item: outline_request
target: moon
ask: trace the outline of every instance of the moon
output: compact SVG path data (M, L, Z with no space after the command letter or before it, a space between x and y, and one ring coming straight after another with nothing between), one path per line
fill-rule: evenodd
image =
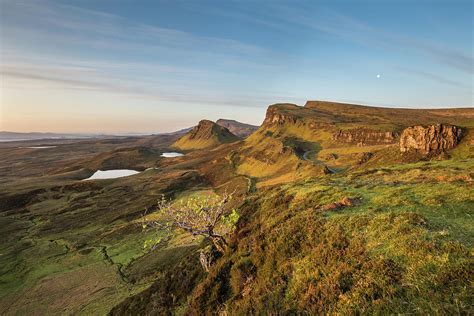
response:
M380 79L381 77L380 73L379 75L378 73L376 76L377 79Z

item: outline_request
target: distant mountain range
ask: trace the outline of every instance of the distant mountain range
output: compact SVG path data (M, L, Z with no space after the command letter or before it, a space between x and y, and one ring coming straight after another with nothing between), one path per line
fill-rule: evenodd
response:
M186 128L174 132L166 133L152 133L148 134L144 133L128 133L106 134L94 134L72 133L60 133L38 132L32 132L24 133L18 132L0 131L0 142L33 140L50 139L68 139L95 138L118 137L140 136L147 135L183 135L192 130L195 126ZM216 123L221 126L226 128L233 134L244 139L259 127L233 120L223 119L219 119Z

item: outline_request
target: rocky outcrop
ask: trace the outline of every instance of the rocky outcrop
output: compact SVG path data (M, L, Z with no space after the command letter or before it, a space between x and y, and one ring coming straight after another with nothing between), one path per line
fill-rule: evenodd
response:
M335 202L320 206L315 207L316 210L325 211L332 211L341 209L347 207L355 206L361 203L361 199L360 198L356 198L344 197L344 198L337 202Z
M357 164L360 165L365 163L369 161L374 155L373 153L369 152L362 152L364 153L359 153L355 155L355 156L357 160Z
M334 153L330 153L328 154L323 156L322 159L328 161L332 160L336 160L338 159L338 155Z
M358 129L340 130L334 133L333 134L332 139L336 141L347 143L351 143L356 144L360 146L369 145L384 144L388 144L395 143L396 138L399 137L397 133L390 131L377 131L368 129L360 128L356 128Z
M294 105L287 104L283 105L273 105L268 107L263 125L275 125L292 124L296 124L298 120L296 116L289 112L288 110L297 110L301 107Z
M462 128L451 125L436 124L438 125L420 126L415 126L407 128L402 132L400 139L400 152L416 151L426 155L433 152L438 152L448 150L453 148L458 144L462 137Z

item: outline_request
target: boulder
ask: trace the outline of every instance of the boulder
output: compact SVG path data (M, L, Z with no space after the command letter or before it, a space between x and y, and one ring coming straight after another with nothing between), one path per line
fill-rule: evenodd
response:
M316 210L325 211L338 210L347 207L355 206L359 204L360 204L361 200L360 198L355 198L345 197L339 201L327 204L322 206L318 206L315 208Z
M374 155L373 153L369 152L365 152L357 154L356 153L357 163L359 165L363 164L365 163L371 159Z
M338 159L338 155L333 153L330 153L326 155L322 158L325 160L336 160Z
M437 125L407 127L402 133L400 137L400 152L416 151L426 155L435 152L440 152L454 148L459 142L462 136L462 129L452 125L437 124Z

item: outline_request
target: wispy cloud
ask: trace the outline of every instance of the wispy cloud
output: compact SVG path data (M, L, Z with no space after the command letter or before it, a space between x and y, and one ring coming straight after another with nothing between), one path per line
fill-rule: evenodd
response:
M262 93L256 89L246 92L230 91L220 88L225 80L237 76L246 69L272 72L281 67L272 56L273 52L262 47L229 38L221 38L198 35L183 31L135 22L120 16L47 1L36 2L4 2L4 19L1 35L4 44L1 50L1 74L4 79L4 85L27 88L32 85L42 84L51 88L88 90L127 95L136 98L146 98L161 101L231 105L236 106L264 106L269 102L276 101L271 94ZM38 51L31 53L24 50L24 41L47 43L47 45L38 45ZM98 51L102 59L86 57L84 61L75 55L88 55ZM126 59L119 57L126 55Z
M243 19L262 26L284 32L297 29L301 32L311 31L338 37L343 40L376 48L397 51L403 54L408 53L430 58L436 62L466 73L474 74L474 58L471 51L467 52L451 47L447 47L439 43L431 42L425 39L407 36L406 33L397 33L378 28L366 22L327 8L319 4L310 4L306 7L298 6L290 6L283 3L276 3L270 2L263 15L258 18L254 18L251 12L234 10L232 12L226 11L215 11L215 13L238 19Z
M377 28L369 23L308 1L302 6L290 6L280 2L263 2L257 15L247 4L234 9L205 8L210 13L245 24L255 25L258 36L251 40L243 36L237 39L211 36L135 21L127 17L48 1L23 1L3 0L2 5L0 36L3 44L0 48L2 85L26 89L40 85L49 89L67 89L99 92L155 101L237 106L264 107L268 104L281 101L303 101L304 93L320 93L324 88L312 88L314 83L325 84L327 77L331 77L337 86L331 88L339 94L341 77L333 76L334 68L340 72L346 71L337 61L316 57L318 47L295 47L287 50L280 49L278 39L282 40L281 46L288 45L293 38L310 40L322 38L332 44L336 42L355 44L350 46L361 46L393 52L408 58L426 59L462 72L461 78L473 73L473 57L460 49ZM418 70L402 69L398 70L434 82L466 89L471 88L434 70L427 70L420 66ZM186 2L185 6L201 11L198 3ZM303 91L299 97L285 91ZM264 40L267 34L275 37L273 42ZM312 52L299 53L308 48Z
M201 92L174 86L159 86L147 84L146 80L134 83L129 81L107 76L90 65L84 64L71 65L33 64L22 63L13 65L1 65L0 74L4 80L4 87L18 88L25 90L39 88L43 90L48 89L52 90L61 89L102 92L131 98L165 102L180 102L194 104L203 104L248 107L260 107L281 100L301 100L294 96L283 95L276 93L255 92L248 94L240 92L230 93L226 92L209 94L206 89ZM167 72L175 70L165 68Z
M251 44L232 39L203 36L179 30L138 23L116 15L78 8L73 6L42 1L40 2L10 2L4 11L9 12L7 22L2 25L3 29L2 36L8 42L15 42L16 33L21 33L25 38L28 34L43 37L50 40L69 45L78 45L103 48L130 50L154 53L191 55L195 61L197 57L217 58L220 60L236 58L254 60L272 53L267 49Z
M434 74L429 72L413 69L398 66L393 68L403 73L411 75L414 75L422 78L431 80L435 82L447 85L453 86L459 88L468 89L472 88L470 86L460 82L453 80L451 80L442 76Z

